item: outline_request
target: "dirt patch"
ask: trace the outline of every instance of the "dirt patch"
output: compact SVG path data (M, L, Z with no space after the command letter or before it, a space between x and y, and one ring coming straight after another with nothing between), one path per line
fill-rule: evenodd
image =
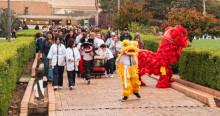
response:
M28 84L28 82L19 82L19 80L16 84L16 87L13 93L12 97L8 110L8 116L19 116L20 110L20 105L24 94L27 86ZM30 77L31 70L33 61L33 59L30 61L29 61L27 65L24 69L23 76L21 77Z
M11 100L10 106L8 111L8 115L11 116L19 116L20 110L20 104L26 89L27 85L27 83L17 83L16 86L16 88L13 94L13 96Z

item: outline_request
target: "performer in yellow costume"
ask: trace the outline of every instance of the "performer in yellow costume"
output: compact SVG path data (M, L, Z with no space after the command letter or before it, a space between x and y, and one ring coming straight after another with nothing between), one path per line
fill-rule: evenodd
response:
M124 101L127 100L129 95L134 94L137 98L141 98L140 94L139 93L140 87L140 83L138 73L138 60L137 56L138 50L138 43L135 41L124 40L122 43L122 48L119 54L117 59L116 60L117 69L118 75L119 75L122 82L123 90L123 96L122 100Z

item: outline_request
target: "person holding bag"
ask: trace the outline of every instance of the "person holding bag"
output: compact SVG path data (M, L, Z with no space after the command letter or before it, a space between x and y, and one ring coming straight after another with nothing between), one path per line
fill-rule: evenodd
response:
M54 75L53 82L54 90L57 90L58 88L62 88L63 84L63 75L65 63L66 49L64 45L59 41L61 41L59 35L56 35L54 39L54 43L51 47L48 54L47 58L49 59L49 65L53 70L53 77Z
M67 67L67 73L69 84L69 89L71 90L75 88L75 77L76 73L78 70L78 69L80 58L81 57L78 49L77 48L76 46L75 48L75 42L74 40L70 40L68 44L68 47L66 51L66 55Z

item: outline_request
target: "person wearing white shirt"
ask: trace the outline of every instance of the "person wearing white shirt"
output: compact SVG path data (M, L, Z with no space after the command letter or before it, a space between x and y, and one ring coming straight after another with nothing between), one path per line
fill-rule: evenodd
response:
M70 40L69 43L68 48L66 50L66 58L67 66L66 64L67 70L67 74L69 83L69 87L71 91L74 87L75 89L75 77L77 70L78 72L79 61L81 56L80 55L79 50L75 47L75 43L74 40Z
M95 48L101 47L99 46L105 43L104 42L103 40L99 38L95 38L94 40L94 44Z
M111 51L114 56L116 54L115 49L115 42L114 37L116 36L114 32L113 31L111 35L112 37L107 39L105 44L107 45L107 46Z
M103 44L104 44L104 40L101 38L101 34L99 33L97 33L95 39L94 40L94 44L95 48L101 47L99 46Z
M83 33L81 31L80 33L77 37L76 35L76 44L80 43L80 39L83 37Z
M102 49L102 55L101 53L102 57L104 57L107 61L105 65L107 74L109 77L113 77L114 70L114 66L115 62L114 64L115 60L114 62L114 57L112 53L109 48L107 48L105 44L103 44L99 47Z
M47 58L49 59L49 66L52 67L53 71L53 77L54 75L53 82L54 90L56 90L59 88L57 87L62 88L63 84L63 75L65 63L66 49L64 45L60 43L60 39L62 39L57 35L56 37L55 35L54 42L55 42L51 47L48 54Z

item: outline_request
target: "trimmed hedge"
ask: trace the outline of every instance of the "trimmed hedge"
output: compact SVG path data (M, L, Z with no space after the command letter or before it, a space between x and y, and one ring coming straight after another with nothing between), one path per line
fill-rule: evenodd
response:
M209 87L215 89L220 90L220 49L216 49L198 48L188 48L184 50L183 53L179 66L179 75L180 75L182 79L186 80Z
M0 43L0 56L1 54L0 61L0 115L3 116L7 114L7 112L12 95L13 91L14 90L16 86L16 82L18 79L22 74L24 68L28 62L33 56L34 52L34 46L33 37L19 37L14 41L8 42L4 41Z
M40 30L28 29L29 30L24 30L18 31L16 35L19 36L27 37L34 36L36 36L34 35L38 32L40 32Z

